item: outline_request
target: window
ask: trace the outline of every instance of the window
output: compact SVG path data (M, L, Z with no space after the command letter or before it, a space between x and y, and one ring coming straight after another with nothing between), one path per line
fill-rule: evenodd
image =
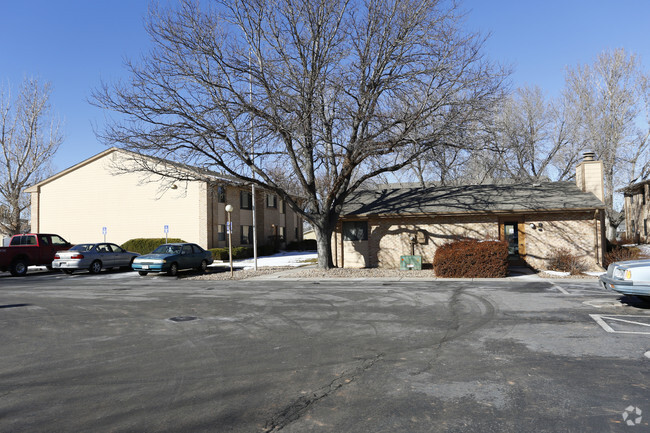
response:
M225 241L226 239L226 225L224 224L219 224L218 227L218 235L217 240L220 241Z
M298 227L295 227L295 239L298 240L299 238L299 234Z
M281 214L285 214L286 212L286 204L284 200L281 200L280 203L280 212Z
M241 233L240 244L243 245L247 245L252 244L253 238L253 227L251 226L242 225L241 228Z
M201 247L195 244L192 244L192 248L194 253L197 254L203 253L204 251Z
M24 235L22 236L16 236L12 238L10 245L35 245L37 244L36 240L36 236L30 235Z
M241 202L240 208L249 210L252 209L252 197L251 192L247 191L241 191L240 194L240 204Z
M273 194L267 194L266 197L266 203L268 208L277 208L277 196Z
M183 245L182 249L181 254L185 255L190 254L192 254L192 246L190 245Z
M367 221L348 221L343 223L343 239L349 241L353 241L368 240L368 228Z
M636 233L635 225L635 221L633 219L631 222L631 231L632 235L635 235Z
M43 245L50 245L50 242L47 236L41 235L39 236L40 244Z
M648 235L647 226L647 219L644 219L643 223L644 229L644 236L647 236Z
M225 187L221 185L220 184L217 188L217 199L218 203L225 203L226 201L226 194Z
M285 239L285 227L281 226L279 228L278 226L278 231L277 233L279 238L281 239Z
M52 235L51 238L53 246L54 245L66 245L69 243L62 238L56 235Z

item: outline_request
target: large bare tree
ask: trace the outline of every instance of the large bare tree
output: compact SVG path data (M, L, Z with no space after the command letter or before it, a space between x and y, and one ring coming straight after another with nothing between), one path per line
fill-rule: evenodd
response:
M100 134L106 143L212 170L218 170L276 192L315 228L320 268L332 267L331 236L346 198L363 183L383 173L401 170L424 151L443 146L467 124L482 116L500 90L505 74L482 57L483 37L461 31L462 15L453 3L433 0L219 0L207 5L184 1L177 10L151 10L148 29L155 47L138 62L127 63L131 81L104 85L93 93L93 103L117 113L116 121L109 124ZM282 186L289 172L304 201L298 201ZM277 168L282 167L282 179L276 178Z
M499 172L501 176L517 180L536 181L542 179L565 180L574 176L574 168L579 159L584 146L577 133L577 124L576 117L567 105L567 99L562 95L555 99L548 99L539 87L525 87L517 89L514 93L503 100L490 128L490 133L486 134L489 149L495 153L500 168Z
M36 79L24 79L17 97L13 98L8 87L0 92L0 231L10 235L18 233L25 229L23 221L24 212L28 210L30 201L23 190L40 181L50 174L50 164L63 139L60 129L60 122L53 117L49 102L51 87L49 83L41 83Z
M591 65L578 66L567 71L567 94L571 99L575 112L579 115L580 131L583 138L603 162L607 227L607 237L611 240L615 238L615 231L622 218L619 212L614 209L614 192L616 188L626 185L640 174L635 172L644 166L642 162L647 156L649 124L642 122L644 114L648 114L646 76L637 57L628 53L623 48L602 52Z

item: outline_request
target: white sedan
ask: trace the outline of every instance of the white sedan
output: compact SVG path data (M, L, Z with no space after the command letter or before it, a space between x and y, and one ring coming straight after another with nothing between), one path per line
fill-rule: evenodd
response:
M90 243L86 244L79 244L74 246L68 250L57 252L52 263L52 269L59 269L68 274L72 273L76 270L83 270L87 269L91 273L99 273L102 269L119 268L130 269L132 263L134 258L140 255L139 253L131 252L125 250L116 244L108 243Z

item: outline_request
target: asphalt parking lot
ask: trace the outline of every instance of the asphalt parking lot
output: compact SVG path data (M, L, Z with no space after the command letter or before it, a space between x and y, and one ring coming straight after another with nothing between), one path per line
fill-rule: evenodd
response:
M68 275L41 272L22 278L0 277L0 318L2 346L0 361L0 432L180 432L610 432L650 431L650 360L645 354L650 348L650 306L600 289L594 280L448 281L334 280L283 280L193 281L161 276L138 277L134 272Z

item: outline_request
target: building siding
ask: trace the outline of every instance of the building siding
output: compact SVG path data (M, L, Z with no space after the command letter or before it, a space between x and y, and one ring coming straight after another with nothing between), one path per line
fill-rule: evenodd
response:
M218 203L217 186L209 186L204 182L174 182L175 188L171 188L172 183L140 173L117 173L114 166L125 167L129 160L120 151L112 150L95 156L30 188L32 199L32 231L57 233L73 243L103 241L102 226L107 228L106 241L121 244L132 238L165 238L164 225L169 227L168 237L181 239L198 244L205 248L228 247L228 236L222 241L217 240L219 225L225 225L228 218L225 208L226 204L232 204L233 246L241 246L240 225L253 225L252 211L240 208L240 191L251 189L223 182L226 198L225 203ZM266 226L265 221L283 225L290 219L300 224L302 219L287 207L287 215L279 215L279 209L265 209L264 191L257 187L256 194L256 208L258 242L262 245L268 242L272 228ZM299 240L295 235L295 231L287 232L288 241Z
M112 164L125 165L119 153L115 152L80 167L39 187L38 197L36 207L32 209L36 216L34 231L58 233L72 243L103 241L102 226L107 228L106 241L120 244L135 237L155 238L165 236L164 226L169 225L168 237L181 237L186 241L206 246L206 214L204 204L205 186L198 182L178 184L176 189L161 189L159 182L150 182L140 173L115 174Z
M353 268L366 267L399 268L400 256L413 254L422 255L422 264L432 264L435 253L438 247L453 240L463 238L482 239L498 239L503 237L503 222L518 222L520 256L533 267L539 269L548 269L548 261L556 248L566 248L581 259L590 270L601 270L602 250L601 227L593 212L574 212L572 213L541 213L533 215L471 216L376 218L371 217L367 219L369 236L367 241L342 241L340 226L333 237L334 259L335 265ZM421 241L412 245L411 236L418 236ZM529 224L535 224L534 230Z

